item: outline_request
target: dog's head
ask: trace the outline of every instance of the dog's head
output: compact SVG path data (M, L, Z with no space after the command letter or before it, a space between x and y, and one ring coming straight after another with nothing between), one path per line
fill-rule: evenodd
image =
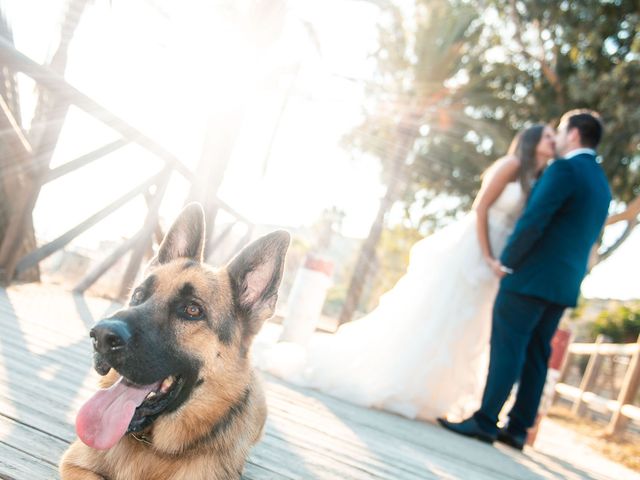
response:
M146 272L144 280L134 289L128 307L97 323L90 333L94 348L94 365L100 375L110 373L115 382L109 389L100 391L79 412L76 431L84 442L97 449L109 449L127 432L140 432L155 422L159 424L175 413L201 401L220 408L230 405L244 394L251 375L248 354L251 341L265 320L273 315L290 237L287 232L278 231L265 236L250 244L223 268L215 269L203 264L204 236L204 216L201 206L193 204L186 207L171 227Z

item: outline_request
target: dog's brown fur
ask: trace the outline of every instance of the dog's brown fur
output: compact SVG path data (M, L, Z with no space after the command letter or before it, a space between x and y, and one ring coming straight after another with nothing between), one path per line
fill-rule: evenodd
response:
M140 435L127 434L111 449L104 451L94 450L77 439L61 458L60 471L63 480L107 479L112 480L159 480L235 479L240 477L250 448L261 436L267 413L262 387L251 367L248 353L252 339L264 320L273 314L289 236L286 232L275 232L252 243L224 268L214 269L202 264L203 236L204 228L201 208L195 204L186 208L171 228L146 274L154 277L152 297L144 300L153 315L159 315L177 291L187 285L192 285L198 298L206 302L207 321L194 322L177 319L163 319L157 321L171 321L178 349L188 353L199 360L198 384L183 404L175 411L161 415ZM111 385L121 376L112 368L100 383L103 388Z

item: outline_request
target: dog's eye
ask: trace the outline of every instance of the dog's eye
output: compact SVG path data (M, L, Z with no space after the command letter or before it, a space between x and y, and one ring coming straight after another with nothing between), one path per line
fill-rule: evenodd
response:
M187 317L189 318L196 319L202 317L203 312L202 308L198 305L194 303L190 303L186 305L185 304L184 310L183 310Z
M143 300L145 295L144 291L140 289L138 289L132 294L131 303L137 304Z

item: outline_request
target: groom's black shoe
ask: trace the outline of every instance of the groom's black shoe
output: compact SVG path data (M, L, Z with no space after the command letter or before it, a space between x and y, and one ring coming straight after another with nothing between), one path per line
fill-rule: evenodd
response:
M476 420L472 417L459 423L451 422L443 418L437 418L438 423L447 429L455 433L480 440L487 443L492 444L496 439L496 437L481 429Z
M497 441L507 445L515 449L522 451L526 442L527 434L516 434L508 430L508 427L505 427L498 431L497 437Z

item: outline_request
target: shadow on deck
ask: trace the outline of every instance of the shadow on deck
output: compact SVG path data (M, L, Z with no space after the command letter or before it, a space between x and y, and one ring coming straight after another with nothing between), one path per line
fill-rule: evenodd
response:
M640 478L624 468L585 452L571 454L559 449L566 446L553 425L542 431L544 449L540 451L530 450L525 454L457 437L429 423L408 420L388 413L357 407L311 390L294 387L268 376L265 381L270 414L264 439L252 450L243 478L248 479L426 479L430 478L495 480L506 479L607 479ZM75 435L73 425L74 415L81 403L93 393L96 377L91 366L90 344L87 332L93 323L119 306L105 300L76 296L55 287L42 285L23 285L0 291L0 478L31 480L57 478L57 461Z

